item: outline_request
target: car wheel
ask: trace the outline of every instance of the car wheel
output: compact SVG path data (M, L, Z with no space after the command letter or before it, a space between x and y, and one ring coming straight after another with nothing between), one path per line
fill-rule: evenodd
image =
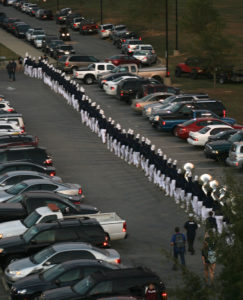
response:
M84 83L88 85L90 85L94 83L94 77L90 75L87 75L84 79Z
M182 73L180 68L178 66L175 70L175 76L177 77L181 77L181 73Z

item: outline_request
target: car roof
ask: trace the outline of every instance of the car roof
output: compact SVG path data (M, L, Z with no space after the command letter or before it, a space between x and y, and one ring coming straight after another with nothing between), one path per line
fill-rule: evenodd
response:
M20 175L38 175L45 176L45 174L34 171L25 170L22 170L18 171L10 171L5 173L4 176L6 176L10 177Z
M94 248L91 244L82 242L64 242L66 243L62 243L54 244L52 247L56 252L68 250L92 250Z
M111 267L111 269L118 269L121 267L118 265L112 264L102 260L86 259L75 259L77 260L72 260L66 261L60 264L66 269L66 270L71 269L76 266L84 267L87 266L100 266Z
M35 184L49 184L58 185L59 187L60 183L57 182L50 179L27 179L29 180L25 180L20 183L23 183L29 186Z
M45 148L41 147L28 146L24 147L20 146L20 147L15 146L17 147L12 147L8 149L1 149L0 152L1 153L9 151L24 151L32 149L37 149L46 150Z
M26 198L50 198L60 200L60 199L63 200L68 201L68 198L66 198L59 194L52 191L42 190L40 191L28 191L23 194L24 196L25 194Z
M125 269L111 270L101 271L91 274L92 277L97 281L103 280L106 279L113 279L126 278L139 276L140 277L156 277L156 279L159 279L158 275L149 270L149 269L141 267L136 267L138 268L129 268Z
M232 126L225 124L216 124L214 125L209 125L205 126L211 128L209 129L220 128L232 128Z
M34 166L32 165L39 167L43 169L46 169L46 167L38 164L36 163L25 161L8 161L10 162L0 163L0 167L2 166L9 167L7 166L20 165L29 165Z

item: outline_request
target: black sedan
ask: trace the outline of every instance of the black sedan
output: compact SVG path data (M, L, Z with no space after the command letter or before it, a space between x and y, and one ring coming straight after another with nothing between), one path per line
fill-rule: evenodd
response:
M33 274L19 280L13 284L10 290L11 299L16 300L32 299L37 296L42 292L46 290L58 288L74 284L85 277L95 272L110 269L114 270L119 268L121 266L98 260L94 260L83 259L79 260L74 260L65 262L61 264L55 266L50 269L43 271L38 274Z
M73 49L72 45L60 45L55 48L53 53L53 57L57 59L61 57L62 55L66 55L75 54L75 50Z

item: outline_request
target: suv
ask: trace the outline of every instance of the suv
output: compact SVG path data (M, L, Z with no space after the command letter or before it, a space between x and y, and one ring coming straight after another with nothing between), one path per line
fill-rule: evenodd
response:
M242 142L237 142L233 143L229 152L229 156L226 160L226 163L230 166L232 166L241 169L243 166L243 142L241 141Z
M75 17L77 18L73 18L70 24L71 29L75 31L78 30L79 30L80 26L80 24L84 19L84 17Z
M48 53L49 49L49 45L52 41L57 40L58 40L57 36L53 35L46 35L43 40L42 45L42 50L44 53Z
M57 59L61 57L63 55L67 55L76 53L75 52L75 50L74 50L72 45L59 45L61 46L57 46L54 50L53 53L53 57Z
M51 10L41 9L39 9L36 13L35 15L37 19L38 18L42 20L49 19L49 20L53 20L53 14Z
M80 23L79 30L80 34L86 35L87 34L97 33L98 31L98 26L93 20L83 19Z
M90 65L90 64L95 62L99 62L99 60L93 56L83 55L64 55L58 60L57 65L60 69L64 71L73 73L74 71L78 70L79 67L84 67Z
M102 24L98 26L98 29L99 37L103 39L106 38L108 38L110 35L113 28L113 24Z
M0 264L6 266L9 264L12 259L17 257L19 258L29 256L52 244L60 242L87 242L94 245L106 247L108 244L108 237L98 222L94 219L89 219L79 219L56 221L48 223L40 223L35 225L30 228L22 235L9 238L3 238L0 242L0 248L4 248L4 251L0 253Z
M69 14L71 14L71 8L65 8L61 9L58 13L57 11L55 18L56 18L56 24L64 24L66 23L66 19Z
M22 134L23 135L8 135L0 136L0 148L5 148L17 146L35 146L35 148L38 144L38 138L30 135L26 135Z
M138 45L142 43L142 41L138 39L127 39L122 45L121 50L122 54L132 55Z
M124 100L130 103L132 98L137 98L137 99L142 97L142 86L145 85L150 84L160 85L162 86L159 82L153 79L147 78L131 78L124 80L119 83L117 89L117 98L120 100Z
M186 59L187 60L183 63L179 63L176 67L175 72L175 76L177 77L181 77L182 74L188 74L191 78L195 79L199 77L197 76L203 75L209 77L210 75L205 67L205 63L204 59L196 57L193 57Z
M50 166L52 165L52 161L51 157L47 154L46 149L41 147L14 147L12 148L0 150L0 163L4 163L10 161L16 161L16 160L33 162L42 165L46 166Z
M156 274L149 270L141 267L136 268L131 268L116 270L99 271L88 276L74 285L68 287L55 289L46 291L41 294L40 299L45 300L53 300L60 299L64 300L73 299L86 299L84 300L93 299L101 299L104 295L108 296L117 295L130 295L144 298L149 285L150 284L154 285L158 295L158 299L164 300L167 299L167 295L164 283L160 279Z

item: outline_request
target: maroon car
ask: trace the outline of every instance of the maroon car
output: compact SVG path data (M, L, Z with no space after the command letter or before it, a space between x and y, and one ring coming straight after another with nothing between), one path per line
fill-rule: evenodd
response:
M117 66L121 64L135 64L139 67L141 64L141 62L135 58L131 56L127 55L117 55L113 56L109 58L105 59L105 62L108 62L113 64Z
M0 136L0 148L6 148L18 146L33 146L37 147L38 145L38 138L31 135L28 135L23 134L19 135L6 135Z

